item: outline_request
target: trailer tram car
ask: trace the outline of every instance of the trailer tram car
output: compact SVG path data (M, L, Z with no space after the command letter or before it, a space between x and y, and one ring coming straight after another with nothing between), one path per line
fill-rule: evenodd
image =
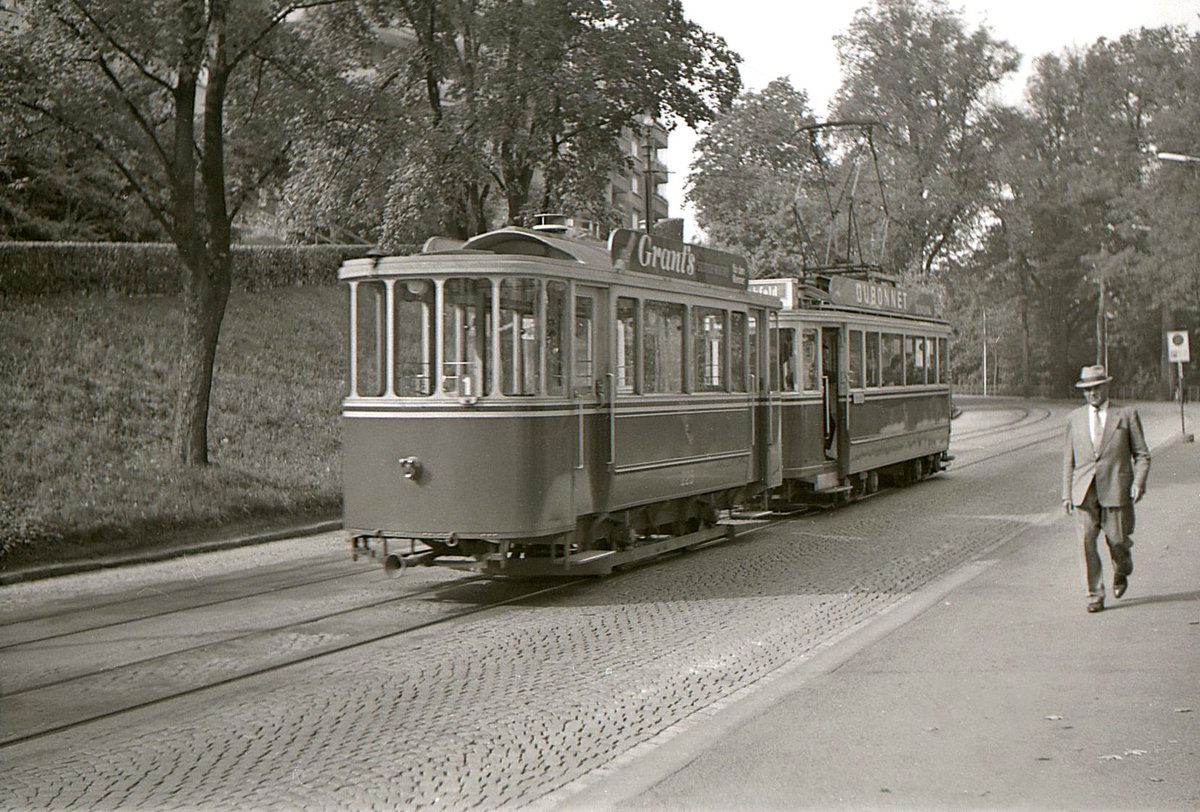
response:
M769 389L772 324L782 305L777 297L748 289L745 264L740 257L634 231L615 230L607 242L572 238L559 227L550 230L506 228L451 245L432 239L420 255L366 258L345 262L338 273L350 290L350 393L343 401L344 523L351 533L354 555L380 558L391 572L413 563L440 563L502 576L605 574L618 565L725 536L718 513L781 485L780 402ZM801 407L798 428L813 418Z
M771 386L778 389L782 412L783 484L773 495L778 502L841 502L875 492L880 484L906 485L945 469L949 461L951 407L948 380L949 325L935 316L932 297L907 291L892 278L864 270L847 270L794 278L753 280L750 288L777 296L784 305L771 341L775 350Z

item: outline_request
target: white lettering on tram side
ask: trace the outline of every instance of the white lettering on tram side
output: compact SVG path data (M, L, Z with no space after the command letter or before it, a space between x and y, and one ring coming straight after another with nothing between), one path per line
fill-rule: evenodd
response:
M694 278L696 271L696 258L686 245L682 250L675 250L654 244L650 235L644 233L640 238L637 245L637 255L638 261L643 268L652 269L658 269Z
M857 304L880 308L903 310L907 309L907 291L895 287L856 281L854 283L855 299Z

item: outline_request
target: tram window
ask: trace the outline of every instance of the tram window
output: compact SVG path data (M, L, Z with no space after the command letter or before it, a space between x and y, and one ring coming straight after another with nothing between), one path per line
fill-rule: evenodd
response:
M595 300L590 296L577 296L575 302L574 343L574 358L573 387L576 394L594 394L595 328Z
M949 378L948 341L946 338L937 338L937 376L938 383L944 384L948 382Z
M683 339L684 305L657 301L645 301L644 306L643 356L644 389L645 393L674 393L683 392Z
M538 312L541 283L533 279L503 279L500 288L500 313L499 320L501 387L502 394L512 396L525 396L538 394L540 388L541 366L540 357L541 337L538 322Z
M863 357L864 351L863 346L863 332L859 330L849 330L849 354L847 368L849 384L852 388L860 388L864 386L863 377L864 368Z
M925 351L925 341L923 337L905 336L904 342L905 348L905 382L910 385L923 385L925 381L925 370L926 366Z
M490 348L492 283L487 279L456 278L445 281L443 297L443 352L442 389L448 394L470 398L489 394L489 352Z
M866 387L877 387L881 385L880 368L880 346L879 333L874 331L865 333L865 359Z
M777 360L778 372L778 386L781 391L795 391L798 365L796 350L796 330L792 328L782 328L778 328L778 356Z
M882 382L883 386L899 386L903 384L904 377L902 337L898 334L884 333L881 336L881 354Z
M733 311L730 315L730 336L729 347L730 351L731 379L730 384L733 392L747 392L746 377L746 314Z
M617 301L617 318L616 322L617 340L616 344L617 354L617 389L620 394L633 394L636 390L637 348L637 300L621 296Z
M560 396L565 394L564 354L567 334L567 306L568 296L566 283L559 281L548 281L546 287L546 394Z
M800 380L801 388L805 391L820 391L819 345L818 328L804 328L801 337L801 359Z
M780 361L780 338L776 320L772 318L772 325L768 334L768 372L770 376L769 387L772 391L781 391L782 365Z
M360 396L375 397L383 395L386 390L384 359L386 320L385 322L386 290L383 282L367 281L358 283L355 287L355 358L356 378L354 382L354 393Z
M762 317L757 313L753 313L748 316L748 364L752 378L753 386L752 391L762 391L761 378L761 373L759 361L759 326Z
M435 315L434 283L428 279L401 279L394 286L394 381L395 393L400 396L426 396L432 394L433 350L436 340L434 331Z
M711 308L695 307L692 311L692 354L695 370L695 391L720 391L725 389L724 359L725 351L725 311Z

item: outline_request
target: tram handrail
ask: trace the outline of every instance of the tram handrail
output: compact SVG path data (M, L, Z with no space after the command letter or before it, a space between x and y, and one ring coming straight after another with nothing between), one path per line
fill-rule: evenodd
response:
M609 450L610 454L608 465L610 469L615 466L616 448L616 413L615 390L615 375L611 372L605 372L606 388L605 396L608 402L609 420Z

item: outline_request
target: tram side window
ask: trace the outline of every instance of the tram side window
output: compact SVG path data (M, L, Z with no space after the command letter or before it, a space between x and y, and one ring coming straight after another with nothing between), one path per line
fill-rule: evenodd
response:
M366 397L381 397L386 391L384 358L386 319L386 290L383 282L367 281L358 283L355 288L356 323L355 328L355 359L356 377L354 383L355 394Z
M760 379L761 373L759 361L759 326L762 322L760 312L756 312L748 315L748 364L750 372L752 385L752 391L757 392L762 390Z
M490 363L489 354L491 330L491 280L455 278L445 281L443 297L443 352L442 389L448 394L470 398L489 394Z
M903 385L904 375L902 338L899 334L883 333L881 337L881 361L883 386L898 386Z
M538 322L538 312L541 283L533 279L503 279L500 288L499 344L502 394L510 396L537 395L540 389L541 363L540 357L541 337Z
M626 297L619 297L617 301L617 316L616 325L617 339L616 343L617 355L616 369L617 373L617 391L623 394L633 394L636 390L637 348L637 300Z
M595 392L594 384L595 340L595 298L585 295L577 295L575 300L573 389L575 394L591 394Z
M880 344L879 333L874 331L865 333L865 359L866 387L877 387L881 386L880 365Z
M864 366L863 359L864 348L863 339L863 332L859 330L849 330L849 354L847 370L850 388L860 388L864 386L863 377Z
M733 311L730 315L730 337L729 346L730 350L731 380L731 390L737 392L746 392L746 314Z
M944 384L949 381L949 366L948 349L949 347L947 338L937 338L937 355L938 361L937 365L938 375L938 383Z
M400 396L427 396L433 393L433 351L436 340L434 331L435 317L434 283L428 279L398 280L394 288L394 381L395 393Z
M560 281L548 281L546 287L546 394L560 396L565 394L564 354L567 343L567 284Z
M645 301L644 306L643 358L644 389L645 393L678 393L683 391L683 339L684 305L657 301Z
M801 337L801 359L800 380L801 388L805 391L820 391L819 340L819 332L817 328L804 328Z
M796 387L798 367L796 348L796 330L792 328L782 328L778 328L778 386L781 391L795 391Z
M923 337L905 336L904 340L905 356L905 382L910 385L923 385L925 381L925 363L924 350L925 342Z
M721 391L725 389L724 370L725 342L725 311L716 309L695 306L692 311L692 349L695 371L695 391Z

